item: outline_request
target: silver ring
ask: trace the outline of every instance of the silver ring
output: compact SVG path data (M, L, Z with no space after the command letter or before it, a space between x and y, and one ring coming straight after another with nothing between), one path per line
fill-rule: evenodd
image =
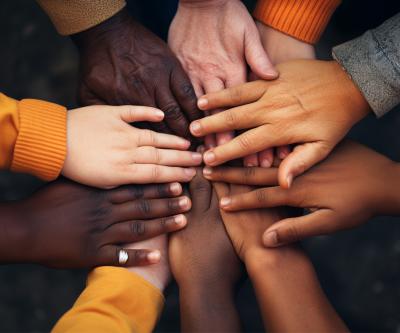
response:
M126 264L129 258L129 256L127 252L128 251L126 251L122 249L120 251L119 249L118 256L118 261L120 265L122 265Z

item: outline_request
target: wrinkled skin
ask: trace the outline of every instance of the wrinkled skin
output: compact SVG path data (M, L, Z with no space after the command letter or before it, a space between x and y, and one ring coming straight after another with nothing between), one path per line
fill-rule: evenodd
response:
M221 199L220 203L222 208L227 211L245 210L263 207L289 206L309 209L312 213L299 217L284 219L269 227L262 236L265 246L276 246L297 241L312 236L327 234L361 225L374 216L381 215L399 214L398 182L399 176L399 166L387 158L361 145L351 142L347 142L339 145L326 160L317 165L295 180L291 188L287 189L277 186L277 172L275 168L268 169L254 168L251 173L243 168L217 168L210 170L206 169L206 177L211 180L271 187L260 188L247 193L227 196Z
M179 62L164 42L151 32L131 18L128 11L124 9L110 19L95 27L73 36L80 52L80 72L81 76L79 92L79 99L83 105L99 104L122 105L140 105L157 107L164 111L166 115L163 123L147 125L155 130L167 133L172 133L187 138L191 137L188 128L189 122L200 117L200 113L196 105L196 97L190 81Z
M354 124L358 122L370 112L369 106L362 94L336 61L294 60L276 66L280 72L279 78L273 81L256 81L205 96L199 99L198 104L205 110L221 107L235 107L220 113L198 120L191 124L191 130L194 135L201 136L233 129L245 129L246 131L226 144L213 148L204 154L205 164L212 166L219 165L229 160L238 158L268 148L290 144L297 144L293 150L282 162L279 169L279 184L285 188L289 188L294 178L328 156L331 151L342 139Z
M182 213L190 209L190 199L186 197L176 197L183 192L178 182L171 185L126 186L107 191L98 190L62 180L48 185L27 199L0 206L1 214L0 224L2 229L0 244L0 261L12 263L34 263L56 268L88 268L100 265L118 265L118 251L122 248L121 244L137 242L180 229L185 226L186 220ZM151 250L129 250L129 259L125 266L150 264L156 262L148 257ZM177 222L169 217L177 217Z

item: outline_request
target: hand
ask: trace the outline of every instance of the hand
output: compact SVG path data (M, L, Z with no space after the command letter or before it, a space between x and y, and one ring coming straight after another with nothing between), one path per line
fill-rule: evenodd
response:
M240 106L191 123L191 130L194 135L199 136L235 129L250 129L228 143L210 150L203 155L206 165L216 166L230 160L271 147L292 144L298 144L290 154L282 162L279 169L279 184L285 188L290 187L293 178L302 173L326 157L354 124L368 114L369 107L362 94L336 61L298 60L279 65L280 77L273 82L257 81L216 93L207 95L199 99L198 104L204 110L213 109L217 107Z
M170 26L168 42L171 48L178 57L189 76L198 97L206 93L217 92L223 89L247 82L247 65L262 79L275 79L278 74L272 65L262 46L257 28L251 16L240 0L216 0L206 1L180 0L177 12ZM218 133L216 139L208 136L205 140L206 146L213 146L225 143L233 138L233 132ZM258 159L254 156L246 160L246 165L256 165Z
M83 184L103 188L112 188L122 184L135 183L158 183L175 181L184 182L190 181L195 174L195 169L182 167L191 166L199 165L202 160L201 154L182 150L189 148L190 142L178 137L132 127L129 123L147 120L153 122L161 121L164 115L161 111L150 107L128 106L91 106L73 110L68 112L67 129L67 154L62 173L66 177Z
M0 263L35 263L56 268L73 268L92 267L102 265L113 265L120 266L118 262L118 251L123 243L137 242L183 228L187 222L183 214L190 209L190 198L183 196L177 197L183 191L179 183L142 186L127 186L107 191L98 190L66 181L61 181L48 185L24 201L1 205L0 223L2 231L0 235ZM139 250L128 250L129 258L125 266L145 265L157 262L160 256L158 251L138 249Z
M275 65L292 60L303 59L315 59L315 53L314 46L292 37L286 34L272 28L257 20L256 23L264 49L270 58L272 63ZM266 151L259 153L260 165L270 167L273 163L273 149L269 147ZM291 151L290 146L284 146L276 147L276 154L282 161Z
M188 224L187 229L182 232L172 234L170 238L169 255L172 272L179 286L181 328L182 332L240 332L239 318L235 307L234 296L234 288L241 275L241 266L226 232L219 213L217 196L210 183L204 179L199 171L197 175L190 183L190 192L193 202L192 210L187 214Z
M217 196L210 183L202 177L200 170L196 176L191 182L189 190L192 201L192 210L187 214L188 226L181 232L172 234L170 238L169 251L169 255L172 272L180 287L184 287L188 284L194 285L198 283L204 286L221 285L225 288L231 290L239 278L240 274L240 265L231 243L227 235L219 213L218 200Z
M244 210L261 207L290 206L310 209L311 213L300 217L284 219L276 223L265 231L263 238L264 246L276 246L300 240L307 237L331 233L344 229L351 228L359 225L376 215L384 215L399 214L398 182L399 172L397 164L383 156L361 145L349 142L338 147L327 160L316 166L294 181L293 186L289 189L283 189L277 186L258 189L251 192L222 198L220 203L222 208L227 211ZM217 168L212 170L207 169L205 175L209 180L258 185L276 185L277 169L267 169L253 168L251 174L244 169L238 168Z
M165 122L151 125L153 129L159 132L173 133L186 138L191 137L188 128L189 122L202 116L196 106L196 96L188 78L178 61L165 43L155 35L131 18L125 8L110 19L95 27L78 34L73 37L80 51L81 66L80 99L83 105L99 104L122 105L130 104L157 107L165 112Z

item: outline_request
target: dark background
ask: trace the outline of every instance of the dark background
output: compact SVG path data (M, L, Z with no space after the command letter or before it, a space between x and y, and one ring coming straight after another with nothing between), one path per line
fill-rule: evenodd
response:
M322 285L336 309L353 331L366 332L400 332L400 218L381 217L371 221L361 228L336 234L332 236L315 238L303 243L317 268ZM47 18L33 0L1 0L0 6L0 91L16 98L30 97L44 99L63 104L71 108L76 106L75 95L77 84L78 54L69 38L58 35ZM86 271L57 271L29 265L0 266L0 332L39 332L48 331L63 312L69 308L84 286ZM319 58L329 59L332 46L359 35L365 30L376 26L399 11L400 1L348 0L337 10L318 48ZM399 161L400 135L400 110L395 110L378 121L372 115L352 130L351 137ZM175 1L160 0L130 3L130 7L137 17L159 34L165 36L167 24L174 12ZM15 200L26 196L42 184L31 177L1 172L0 177L0 201ZM262 331L256 304L252 295L250 286L247 282L238 295L238 304L246 331ZM177 290L173 285L168 292L167 305L157 331L178 331L179 325Z

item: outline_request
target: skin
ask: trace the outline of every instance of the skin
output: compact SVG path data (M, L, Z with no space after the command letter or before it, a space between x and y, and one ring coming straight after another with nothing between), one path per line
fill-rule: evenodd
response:
M240 332L240 324L234 304L234 289L241 275L241 266L226 232L219 213L217 196L210 183L203 178L199 169L198 175L190 182L189 191L193 202L191 211L187 215L188 224L184 231L172 234L170 238L169 255L172 273L179 286L181 317L181 330L185 332Z
M206 95L199 99L198 105L205 110L221 107L236 107L212 116L206 117L191 124L191 130L194 135L201 136L228 130L239 129L246 131L228 143L209 150L204 156L205 163L210 166L217 166L229 160L272 147L290 144L298 144L279 166L279 184L285 188L290 187L294 177L298 176L326 157L353 125L367 115L370 110L368 105L361 93L336 61L296 60L277 65L281 77L273 81L256 81L216 93Z
M151 124L151 128L159 132L172 133L183 137L190 138L188 128L189 122L202 116L196 105L196 97L190 81L179 62L168 47L166 43L133 19L125 8L111 18L100 24L79 34L74 35L73 39L78 47L80 54L80 72L81 76L79 92L80 100L83 105L99 104L120 105L130 104L157 107L164 111L166 116L163 122L158 124Z
M263 230L281 218L288 216L288 210L281 209L263 209L233 213L221 210L221 214L224 224L238 255L244 263L254 288L258 300L266 331L275 332L349 332L330 304L319 284L318 279L311 263L305 254L298 248L294 246L286 246L279 249L266 249L262 244L260 236ZM250 187L218 183L213 183L219 198L248 191Z
M242 168L218 168L205 170L205 177L211 180L262 186L269 186L244 193L221 198L220 206L227 211L232 211L252 209L262 207L289 206L309 209L311 213L303 216L282 219L266 230L263 235L263 241L265 246L273 247L303 239L307 237L332 233L344 229L352 228L362 224L371 218L378 215L400 215L400 198L398 192L400 170L398 164L379 154L361 145L351 142L347 142L339 145L325 161L315 166L306 173L296 179L290 189L283 189L277 185L277 169L273 168L266 170L259 168L254 168L249 172Z
M150 130L140 129L130 125L130 123L142 121L159 122L164 118L163 112L154 108L138 106L90 106L69 111L67 117L67 156L61 173L66 177L83 184L106 189L129 183L160 183L176 181L183 182L191 181L196 171L189 166L199 165L203 159L199 153L184 151L189 148L190 142L182 138L172 135L154 132Z
M262 46L257 28L251 16L241 1L237 0L212 0L208 1L188 0L180 0L177 12L171 24L169 31L168 44L181 62L183 67L188 74L198 97L206 93L217 92L227 88L242 84L247 81L247 66L262 79L273 79L277 77L278 73L273 66ZM206 147L212 147L225 143L232 139L234 135L233 131L228 131L224 133L217 133L216 138L208 135L205 139ZM257 155L245 158L245 165L258 165ZM213 109L212 113L219 111Z
M272 28L257 20L256 23L260 36L262 44L272 63L275 65L289 61L299 59L315 59L315 50L313 45L304 42ZM268 167L272 165L273 159L273 149L270 148L258 154L260 166ZM276 154L280 159L284 159L291 151L290 146L281 146L276 148ZM252 75L253 80L258 79L257 75Z
M142 186L142 185L126 186L111 190L105 191L87 187L65 180L61 180L46 186L25 200L0 205L0 263L33 263L55 268L89 268L101 265L113 265L120 266L118 262L118 251L122 248L121 244L138 242L184 228L187 219L182 214L190 209L191 203L188 197L180 196L182 189L179 183ZM159 261L160 253L155 249L138 247L134 250L128 250L129 259L125 266L148 265Z

